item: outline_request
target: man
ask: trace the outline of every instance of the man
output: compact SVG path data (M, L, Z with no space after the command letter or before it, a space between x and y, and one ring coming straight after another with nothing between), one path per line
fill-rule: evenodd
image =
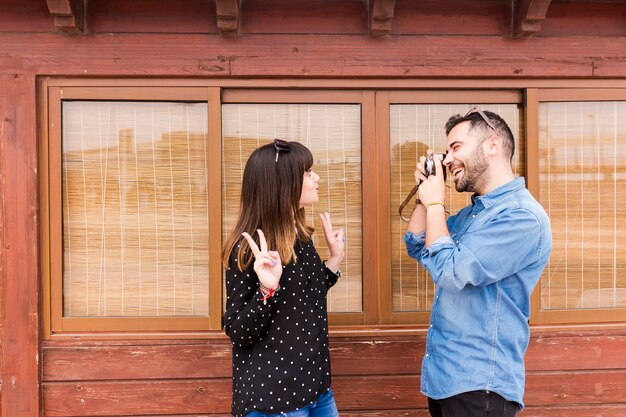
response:
M434 417L515 416L523 406L525 371L523 358L529 341L530 296L548 260L552 246L551 228L547 214L525 187L524 177L515 178L511 165L514 149L514 138L506 122L499 115L474 107L466 116L455 115L446 124L448 153L443 162L434 157L435 173L426 178L424 171L425 158L421 157L415 172L416 181L420 181L418 203L412 213L405 239L408 253L425 267L436 285L421 375L421 392L428 397L430 414ZM474 192L471 203L446 221L444 172L445 166L453 177L457 192Z

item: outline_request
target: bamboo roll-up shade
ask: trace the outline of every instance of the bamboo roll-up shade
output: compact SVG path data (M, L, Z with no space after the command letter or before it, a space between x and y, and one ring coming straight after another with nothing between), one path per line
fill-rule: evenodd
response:
M541 202L550 215L553 234L553 253L541 281L541 308L546 310L557 309L626 308L626 228L623 223L626 216L626 207L623 202L626 196L626 102L607 102L581 102L541 103L539 109L539 135Z
M62 106L63 288L63 316L68 317L117 317L208 316L208 271L207 124L207 103L67 101Z
M430 148L439 154L447 149L447 140L445 132L445 124L450 116L457 114L463 115L475 104L439 104L435 105L421 104L395 104L390 106L391 201L392 269L392 307L395 312L427 311L431 309L434 285L425 269L414 260L407 255L403 238L407 228L407 223L403 222L398 214L397 209L407 194L415 184L414 173L419 157L426 154L426 150ZM500 115L509 125L516 141L513 162L513 168L516 175L523 175L524 157L519 150L524 150L522 123L520 110L516 104L488 104L479 106L484 110L492 111ZM471 193L460 193L455 190L451 176L448 176L446 208L452 215L470 203ZM411 201L402 213L408 217L414 205Z
M312 239L322 259L328 259L328 252L320 219L318 214L325 211L330 213L334 229L344 227L346 239L346 254L341 265L342 277L329 293L328 298L329 312L362 312L362 214L361 161L361 116L360 105L348 104L223 104L222 109L222 133L223 137L222 172L222 186L223 240L229 235L238 219L242 176L247 159L254 149L277 138L300 142L311 150L314 160L313 170L321 177L319 184L319 202L306 208L307 223L316 229Z

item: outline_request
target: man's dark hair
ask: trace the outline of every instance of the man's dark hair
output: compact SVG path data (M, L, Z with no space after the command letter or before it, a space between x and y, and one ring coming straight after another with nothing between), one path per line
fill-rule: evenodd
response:
M515 144L513 134L507 123L497 114L493 112L484 110L483 113L489 120L495 129L495 133L503 140L503 146L505 153L509 158L511 162L514 154ZM445 125L446 135L448 135L453 128L459 124L466 121L470 121L470 130L481 129L484 134L486 139L494 132L486 122L478 111L474 111L462 117L459 113L450 117Z

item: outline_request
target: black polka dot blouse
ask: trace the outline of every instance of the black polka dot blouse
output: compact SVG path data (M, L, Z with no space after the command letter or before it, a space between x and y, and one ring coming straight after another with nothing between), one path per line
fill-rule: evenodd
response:
M326 293L338 280L338 276L326 268L316 251L312 241L296 243L295 248L298 260L285 266L280 281L280 290L272 297L263 302L258 279L252 267L242 272L237 269L235 256L231 256L230 268L226 272L227 303L224 319L225 330L232 342L233 385L232 414L237 417L242 417L253 410L265 413L276 413L296 410L314 401L318 395L328 392L331 383L328 338Z

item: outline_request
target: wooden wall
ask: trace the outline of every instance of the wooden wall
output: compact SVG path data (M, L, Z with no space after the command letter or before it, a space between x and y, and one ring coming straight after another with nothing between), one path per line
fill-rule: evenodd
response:
M45 342L43 348L43 414L50 417L177 415L185 414L226 416L230 411L230 342L224 337L207 340L183 340L172 342L148 340L105 342ZM523 416L544 417L623 416L626 410L626 331L570 331L536 330L526 357L527 383ZM425 337L423 332L395 330L367 335L331 335L330 341L333 376L332 386L342 416L398 417L403 416L428 417L426 398L419 393L421 359L424 353Z
M538 33L529 38L512 38L510 1L476 0L470 6L463 0L397 0L391 36L369 36L367 1L285 0L247 0L242 3L240 35L228 36L218 34L214 1L122 0L89 0L86 16L86 34L66 36L56 26L48 8L49 0L4 1L0 5L0 416L5 417L70 416L227 415L230 401L230 360L227 340L219 334L191 340L126 339L106 340L41 340L41 318L38 210L38 129L37 76L217 77L230 85L247 82L252 77L276 86L283 80L319 80L319 86L349 84L355 80L374 79L408 89L421 78L517 79L623 79L626 73L626 8L623 2L553 2ZM584 330L534 329L529 354L525 416L626 416L626 329L617 325L611 330L600 327ZM390 330L332 334L331 341L336 397L343 416L426 416L425 399L419 395L419 365L424 348L424 334L419 330Z

